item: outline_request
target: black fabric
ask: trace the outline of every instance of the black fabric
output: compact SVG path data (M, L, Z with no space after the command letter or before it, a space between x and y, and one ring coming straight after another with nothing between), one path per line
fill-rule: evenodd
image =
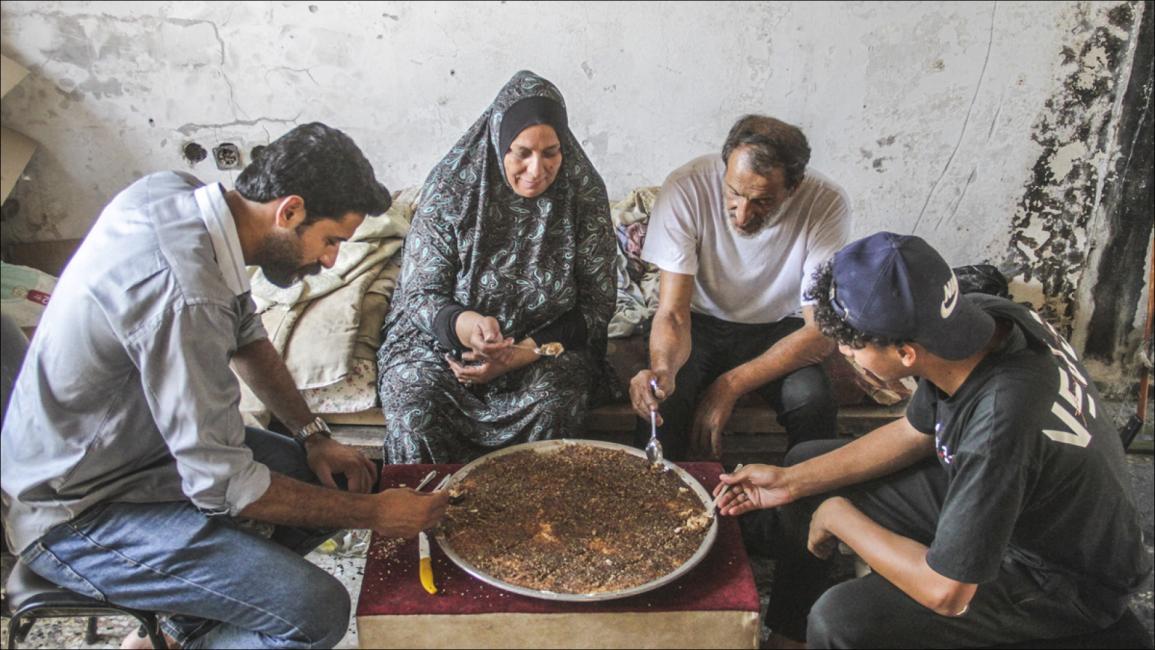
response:
M807 615L815 601L834 584L834 560L819 560L806 549L811 515L828 495L816 495L775 510L756 511L740 518L745 543L753 553L767 554L777 559L774 583L766 615L766 625L775 632L796 640L806 639ZM939 506L946 493L945 475L931 459L888 476L837 492L851 499L873 519L887 528L926 544L932 539ZM847 444L847 439L806 441L788 451L784 466L795 465Z
M579 350L585 347L587 339L586 323L580 311L575 307L547 325L532 333L531 336L538 346L551 342L557 342L562 344L565 350Z
M947 396L924 379L907 407L907 419L919 430L935 436L938 459L952 483L927 560L941 574L963 582L982 583L994 578L1006 556L1037 572L1039 581L1071 581L1088 606L1105 609L1107 619L1118 617L1121 598L1138 588L1151 565L1143 548L1133 496L1129 494L1121 444L1094 385L1066 341L1028 308L994 297L974 293L970 297L995 318L1014 325L1005 343L981 362L953 396ZM999 498L990 498L996 485Z
M744 537L753 550L768 549L779 559L766 620L771 629L816 647L966 647L1073 636L1108 628L1126 611L1126 595L1140 588L1151 569L1142 540L1121 447L1096 390L1066 342L1029 309L996 297L973 294L972 299L996 320L1012 326L1008 338L976 367L952 397L924 380L908 406L907 418L915 428L935 437L937 456L893 474L834 492L848 498L867 516L893 532L928 545L927 564L943 576L980 585L964 616L946 618L919 604L877 573L826 589L829 565L804 552L810 517L827 494L801 500L773 512L754 512L742 518ZM788 453L787 464L799 463L845 443L839 441L802 444Z
M676 375L676 391L659 406L664 423L658 428L665 458L672 460L686 460L693 421L700 396L722 374L762 354L777 342L803 326L802 318L788 318L772 323L756 324L734 323L692 311L691 316L691 355ZM838 408L828 377L820 364L801 368L760 388L756 392L774 408L778 421L786 430L790 447L801 441L836 437ZM650 438L650 421L638 419L633 444L642 449Z
M915 601L877 573L834 584L832 571L835 560L820 560L805 550L810 518L828 494L803 499L775 511L757 511L741 518L744 538L752 550L769 549L778 560L765 623L774 632L805 642L812 648L845 647L917 647L936 648L969 647L1082 634L1111 625L1081 604L1071 583L1039 582L1031 569L1011 560L1002 562L995 578L981 585L963 617L943 617ZM893 532L926 544L934 538L936 522L941 516L940 506L950 489L946 474L934 459L928 459L888 476L840 490L835 493L850 499L864 514ZM788 454L785 465L798 464L850 442L839 440L802 443Z
M456 332L456 323L461 314L465 312L466 308L455 303L450 303L441 308L437 313L433 322L433 332L439 345L446 350L460 354L466 347L460 340Z
M568 128L568 121L564 105L549 98L541 96L532 96L519 101L506 110L501 122L498 155L503 156L508 151L511 144L522 131L531 126L543 124L551 126L559 136Z
M1010 297L1008 280L995 266L988 264L978 264L952 268L959 282L960 291L964 294L978 292L1009 299Z
M1046 639L1044 644L1035 639L1028 641L997 645L992 647L1007 650L1026 650L1045 647L1054 650L1100 650L1104 648L1143 650L1150 650L1152 646L1152 638L1135 613L1129 609L1118 621L1105 629L1068 637Z

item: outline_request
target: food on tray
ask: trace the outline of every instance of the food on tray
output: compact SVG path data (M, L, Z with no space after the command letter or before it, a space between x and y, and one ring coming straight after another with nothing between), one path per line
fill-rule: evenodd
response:
M645 459L623 450L576 444L543 453L528 450L497 456L475 467L451 491L451 504L442 527L444 538L459 557L492 577L517 586L554 593L585 594L631 589L670 574L693 557L710 529L711 518L698 495L675 473L653 468Z

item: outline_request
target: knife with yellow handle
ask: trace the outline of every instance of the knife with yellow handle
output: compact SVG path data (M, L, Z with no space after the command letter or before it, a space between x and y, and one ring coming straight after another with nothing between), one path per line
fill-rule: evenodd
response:
M423 530L418 534L419 554L419 575L420 581L424 589L431 595L437 594L437 589L433 580L432 566L429 540L427 535ZM442 490L447 486L453 474L450 474L445 476L433 490L435 492ZM422 486L427 482L423 481Z
M423 587L428 593L432 595L437 593L437 589L434 583L432 569L429 541L426 533L423 531L418 535L420 565L419 570L420 581Z

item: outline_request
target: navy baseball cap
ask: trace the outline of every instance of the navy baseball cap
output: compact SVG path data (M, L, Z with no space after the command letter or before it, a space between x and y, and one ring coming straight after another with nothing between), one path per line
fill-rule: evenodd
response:
M961 294L957 278L948 264L930 245L918 236L881 232L851 243L836 253L832 261L831 306L838 316L854 328L869 335L917 342L931 353L948 360L961 360L977 352L987 344L994 333L995 323L992 317Z

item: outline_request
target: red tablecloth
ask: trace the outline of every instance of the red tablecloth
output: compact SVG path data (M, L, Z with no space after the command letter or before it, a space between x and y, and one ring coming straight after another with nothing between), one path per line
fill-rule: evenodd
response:
M356 616L459 615L497 613L580 613L710 611L759 611L759 600L737 522L732 518L721 516L717 538L712 548L699 565L675 582L650 592L625 599L593 602L567 602L543 600L510 593L480 581L458 568L431 539L433 572L438 594L430 596L419 583L416 539L398 543L374 536L368 554ZM447 472L457 470L461 465L385 465L380 482L383 487L413 486L433 468L439 471L433 485ZM711 492L722 469L718 463L680 463L679 465Z

